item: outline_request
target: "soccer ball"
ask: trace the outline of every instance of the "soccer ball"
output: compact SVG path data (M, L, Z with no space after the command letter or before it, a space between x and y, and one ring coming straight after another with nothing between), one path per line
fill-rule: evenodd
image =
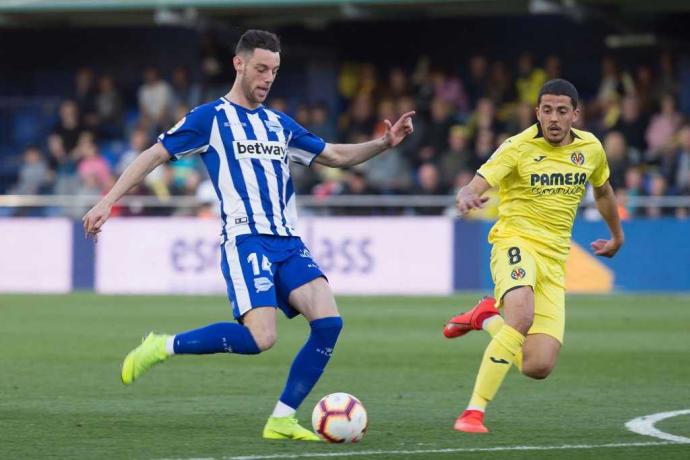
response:
M355 397L346 393L332 393L322 398L316 405L312 414L312 423L314 430L323 440L333 443L339 443L358 442L364 437L368 424L367 412L361 402Z

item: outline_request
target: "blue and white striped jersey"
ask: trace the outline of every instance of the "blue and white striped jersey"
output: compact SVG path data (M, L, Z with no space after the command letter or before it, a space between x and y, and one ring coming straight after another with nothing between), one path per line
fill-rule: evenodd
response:
M295 161L308 166L325 148L325 142L305 129L288 116L263 106L250 110L231 102L223 97L194 109L168 131L159 136L159 140L174 160L197 153L201 155L219 198L223 223L223 234L225 238L246 234L262 234L280 236L294 236L297 217L294 189L289 170L289 161Z

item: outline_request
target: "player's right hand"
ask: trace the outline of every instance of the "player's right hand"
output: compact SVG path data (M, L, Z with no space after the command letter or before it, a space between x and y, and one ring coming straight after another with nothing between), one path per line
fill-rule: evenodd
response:
M483 208L485 203L489 200L489 197L482 197L468 187L463 187L458 192L456 198L456 207L460 215L463 215L473 209Z
M82 219L85 233L87 237L92 237L96 242L98 233L100 233L102 226L110 216L112 205L104 200L102 200L98 203L87 212Z

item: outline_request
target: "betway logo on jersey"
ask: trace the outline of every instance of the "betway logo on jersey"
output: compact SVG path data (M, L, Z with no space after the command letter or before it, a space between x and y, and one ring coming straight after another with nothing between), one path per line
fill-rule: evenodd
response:
M237 141L233 141L233 148L236 159L252 159L283 160L286 154L286 149L283 143L276 141L239 140Z

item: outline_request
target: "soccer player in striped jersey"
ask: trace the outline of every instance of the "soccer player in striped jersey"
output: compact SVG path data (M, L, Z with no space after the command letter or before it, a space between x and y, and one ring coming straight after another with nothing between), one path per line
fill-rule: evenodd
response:
M177 354L199 354L222 353L257 354L272 347L276 340L276 311L279 307L289 319L301 313L309 322L311 331L306 342L294 359L283 391L263 430L263 438L275 439L320 440L315 434L299 425L294 414L320 377L330 358L343 324L328 282L297 233L295 195L288 165L292 161L307 165L315 162L332 167L349 167L363 162L398 144L413 131L412 112L405 113L393 124L386 120L386 133L380 138L360 144L330 144L309 132L285 114L268 108L263 105L277 74L280 64L280 42L276 35L262 30L248 30L239 40L233 60L236 78L231 90L223 97L194 109L168 131L160 135L157 143L144 152L127 168L108 194L85 215L83 220L86 233L96 238L116 201L160 164L196 154L201 156L212 180L220 203L222 221L221 266L236 323L221 322L174 335L150 333L141 344L128 354L123 363L121 377L124 384L130 384L152 366Z

